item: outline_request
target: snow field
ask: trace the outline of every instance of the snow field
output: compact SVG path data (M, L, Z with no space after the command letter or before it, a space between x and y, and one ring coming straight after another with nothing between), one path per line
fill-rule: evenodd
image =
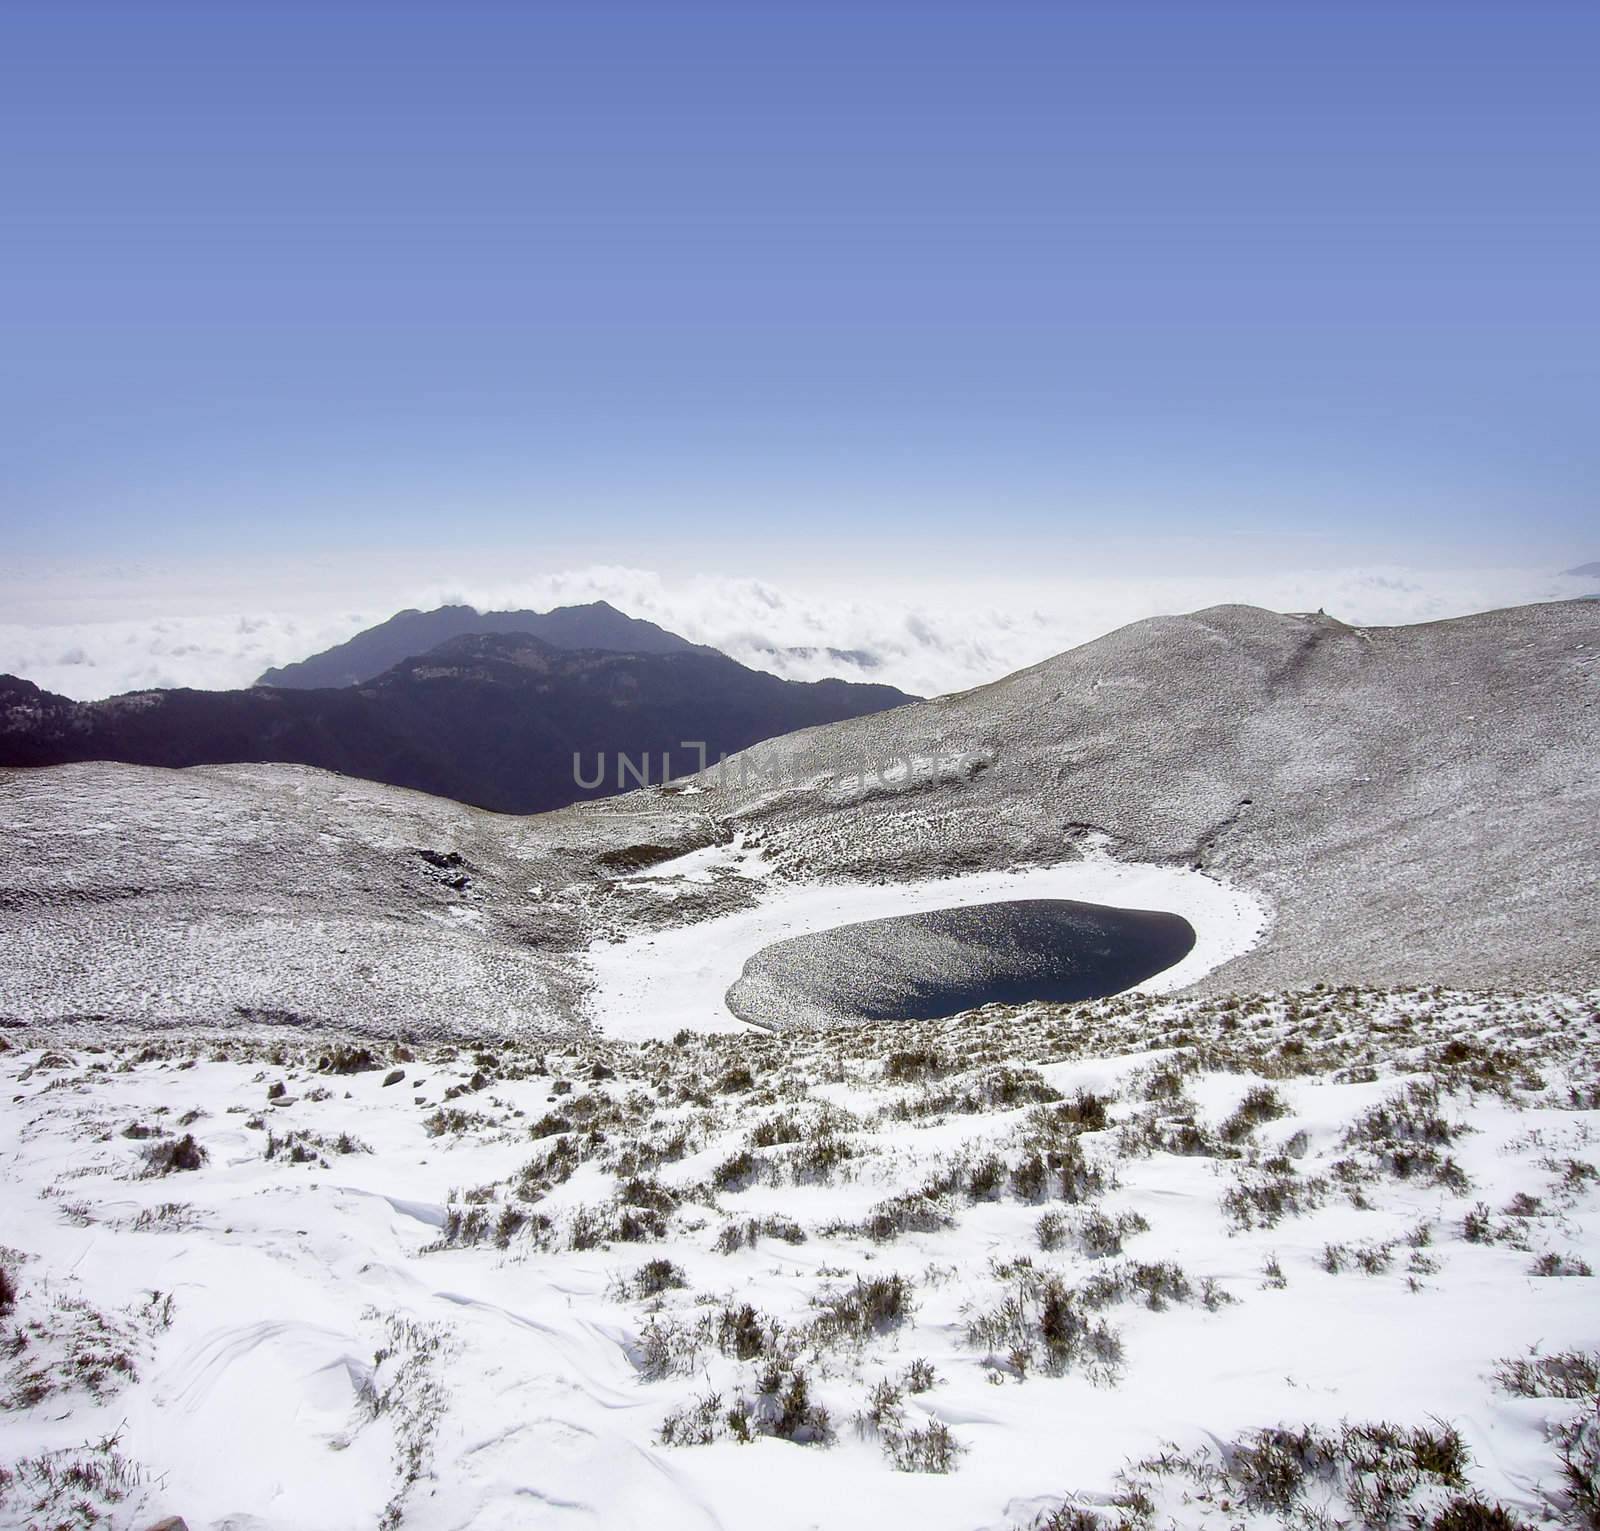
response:
M141 1526L172 1513L198 1528L730 1527L990 1531L1027 1526L1077 1494L1115 1525L1119 1473L1167 1445L1199 1453L1258 1429L1383 1421L1458 1430L1471 1460L1459 1485L1418 1489L1503 1504L1517 1523L1559 1523L1565 1477L1548 1433L1582 1405L1509 1392L1495 1374L1508 1358L1600 1349L1600 1087L1594 996L1325 990L1207 1000L1131 995L1080 1006L981 1011L947 1022L790 1037L708 1035L639 1043L600 1037L564 1050L386 1045L265 1032L138 1038L107 1029L6 1033L0 1255L17 1293L0 1348L0 1524ZM1173 1490L1160 1524L1281 1526L1288 1516ZM100 1463L80 1520L41 1464Z

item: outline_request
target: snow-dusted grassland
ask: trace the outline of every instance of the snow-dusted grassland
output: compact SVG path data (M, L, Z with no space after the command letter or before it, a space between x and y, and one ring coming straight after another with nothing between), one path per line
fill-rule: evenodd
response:
M1078 1006L983 1010L948 1022L766 1037L748 1034L459 1048L267 1031L140 1035L108 1028L1 1032L0 1524L135 1527L178 1513L194 1528L510 1527L944 1529L1351 1525L1465 1529L1596 1522L1600 1322L1600 995L1327 989L1235 999L1128 996Z

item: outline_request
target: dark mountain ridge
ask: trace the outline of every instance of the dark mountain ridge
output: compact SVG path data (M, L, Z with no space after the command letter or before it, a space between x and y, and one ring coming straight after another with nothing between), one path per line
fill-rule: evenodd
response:
M697 645L648 621L629 616L602 600L593 603L555 608L547 612L523 611L481 612L469 605L447 605L428 611L408 609L334 647L301 661L265 671L254 684L289 689L313 689L359 685L374 679L409 658L429 652L449 640L470 634L526 634L562 650L604 650L640 654L693 653L713 654L719 651Z
M233 692L149 691L81 704L11 676L0 677L0 765L39 766L98 760L165 766L278 763L313 766L507 813L539 812L692 771L701 764L700 744L710 761L780 733L900 705L913 699L891 687L834 681L788 682L693 646L658 655L561 648L530 634L465 634L397 664L366 685L308 690L262 686Z

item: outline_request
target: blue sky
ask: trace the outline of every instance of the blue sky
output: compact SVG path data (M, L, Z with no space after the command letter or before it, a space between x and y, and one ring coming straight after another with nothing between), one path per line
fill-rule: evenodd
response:
M32 3L10 0L0 27L0 536L15 561L101 556L243 561L270 554L460 549L519 568L604 561L777 578L793 570L1074 566L1569 563L1595 557L1600 237L1600 11L1591 4L1215 3L627 4Z

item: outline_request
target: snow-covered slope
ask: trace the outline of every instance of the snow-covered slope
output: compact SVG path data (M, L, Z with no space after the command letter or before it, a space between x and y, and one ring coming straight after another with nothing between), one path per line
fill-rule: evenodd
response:
M1355 629L1327 617L1229 607L1138 623L984 688L764 743L732 759L694 805L713 810L763 845L782 871L803 878L903 878L1070 857L1081 842L1105 843L1119 861L1185 865L1222 877L1267 903L1276 918L1261 944L1207 976L1209 988L1329 981L1525 983L1600 980L1600 607L1568 601L1395 629Z
M1071 1008L995 1009L943 1023L660 1042L403 1048L254 1027L137 1036L129 1027L62 1027L0 1041L0 1523L135 1530L180 1513L193 1531L541 1531L545 1528L990 1531L1325 1526L1483 1528L1580 1523L1573 1484L1600 1488L1600 1441L1581 1432L1600 1395L1599 995L1317 992L1228 999L1119 998Z
M564 813L528 820L496 816L430 797L305 768L278 766L216 767L177 771L109 764L0 772L0 1018L31 1019L93 1014L148 1023L214 1024L258 1019L376 1027L388 1034L456 1035L564 1030L583 973L575 956L596 929L597 879L613 854L626 863L642 844L661 854L704 842L712 828L690 815L623 811L576 826Z

